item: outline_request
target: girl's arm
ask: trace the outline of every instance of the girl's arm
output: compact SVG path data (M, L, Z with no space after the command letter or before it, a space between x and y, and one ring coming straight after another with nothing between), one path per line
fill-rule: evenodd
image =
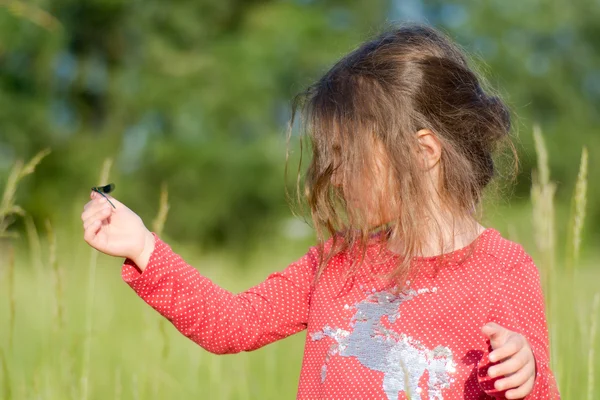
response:
M155 236L155 248L144 271L140 272L131 259L126 260L122 269L122 277L142 299L170 321L181 333L212 353L223 354L255 350L265 345L305 329L307 324L311 288L317 264L318 256L316 248L311 248L307 254L281 272L272 273L265 281L239 294L234 294L219 287L188 264L165 243Z
M526 396L526 400L554 400L560 398L555 379L550 368L550 357L548 333L544 307L544 300L537 268L529 256L527 261L516 265L505 273L505 278L497 285L497 290L493 297L493 306L488 321L494 322L510 331L516 332L524 336L531 348L535 360L536 370L534 385L530 393ZM506 391L496 391L492 385L500 378L488 379L486 375L489 364L487 348L480 364L479 374L481 387L488 395L504 399Z

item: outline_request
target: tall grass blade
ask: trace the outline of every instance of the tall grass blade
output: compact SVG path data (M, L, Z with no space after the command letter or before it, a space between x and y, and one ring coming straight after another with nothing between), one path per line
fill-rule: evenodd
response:
M160 237L162 234L170 206L168 202L168 189L166 183L161 184L161 190L159 202L159 210L155 218L152 223L152 230ZM168 322L163 317L158 321L159 329L163 342L162 357L163 363L168 358L169 350L169 343L167 329Z
M98 252L92 248L90 259L88 281L86 309L86 328L85 332L83 356L80 395L80 399L87 400L89 393L89 385L90 363L92 338L93 324L93 312L95 293L95 283ZM101 184L108 181L110 171L113 161L109 158L104 161L99 179Z
M587 400L593 400L598 398L594 396L595 383L594 378L595 350L598 318L600 314L600 292L595 294L593 301L592 310L592 318L590 326L589 341L588 366L588 375L587 396Z
M15 323L15 315L16 317L15 307L16 303L15 298L15 260L14 249L12 245L9 245L8 250L8 266L7 275L8 293L7 293L9 308L8 333L9 338L8 343L9 349L13 348L14 329Z
M166 183L161 184L161 191L159 205L159 210L155 218L152 223L152 228L155 233L159 236L161 236L164 228L170 206L168 202L168 191Z
M0 236L4 236L8 228L13 221L11 210L14 204L16 191L23 164L22 160L17 160L13 166L9 174L0 205Z
M44 149L36 154L27 164L25 164L21 171L19 180L30 174L34 173L35 169L46 156L51 153L50 149Z
M0 358L2 370L3 380L3 399L9 400L12 399L12 392L10 375L8 366L4 352L2 348L0 348Z
M571 208L566 243L565 262L566 280L563 284L573 294L568 298L575 299L578 295L578 291L576 290L575 275L579 261L587 198L587 188L588 154L587 149L584 147L582 151L579 171L571 201ZM579 328L577 333L582 337L585 337L587 327L584 321L586 319L580 306L576 314L579 323L573 324L567 324L562 330L566 337L571 337L571 334L576 335L575 328ZM565 357L563 362L559 363L564 370L565 394L566 395L571 393L575 365L572 358Z
M533 135L535 148L537 159L537 165L539 177L539 180L542 185L548 184L550 181L549 159L547 149L540 126L536 123L533 127Z
M133 374L132 381L132 398L135 400L139 400L139 387L137 374Z
M0 205L0 217L4 216L5 210L7 210L14 201L16 191L18 182L23 168L23 160L17 160L12 167L7 179L6 185L4 191Z
M248 367L248 353L244 353L240 355L239 360L236 364L238 384L238 398L242 400L246 400L250 399L250 389L249 382L247 377Z
M114 395L114 400L121 400L122 388L121 372L120 368L117 368L115 372L115 387L114 385L115 390Z
M400 357L400 365L403 372L405 395L407 400L411 400L410 387L410 382L409 377L410 379L410 373L408 369L405 364L404 360Z
M32 217L27 214L24 219L29 248L31 262L34 267L38 273L42 273L43 266L41 254L42 252L41 248L41 244L38 232Z
M533 175L533 182L531 192L531 198L533 205L533 220L535 239L538 250L543 258L543 263L540 268L544 287L546 294L550 293L550 281L555 265L555 247L554 196L556 188L555 184L550 181L550 174L548 162L548 155L545 143L540 128L537 124L534 128L533 133L537 158L537 169Z
M25 165L22 160L16 161L9 174L0 205L0 237L7 236L7 229L14 220L14 215L25 215L24 211L19 205L15 204L16 191L19 183L24 177L33 173L35 169L45 156L49 154L50 150L46 149L38 153Z
M588 152L584 146L582 152L579 171L571 203L571 212L568 235L567 246L567 258L566 262L567 270L572 273L577 266L579 259L585 215L587 199L587 184L588 162Z
M56 255L57 251L56 237L50 221L46 219L46 228L48 237L49 255L49 265L54 275L55 295L55 324L58 331L62 330L64 319L63 292L64 292L62 278L62 273L57 261Z
M167 360L169 353L169 342L168 338L167 327L168 323L166 319L160 317L159 322L159 330L161 337L163 341L163 346L162 350L161 355L163 362Z
M263 383L266 387L270 387L274 388L272 393L277 393L276 388L273 387L274 386L277 381L276 377L277 371L276 369L277 365L277 357L275 353L275 346L267 346L263 353L265 355L264 359L265 363L265 370L264 374L265 382Z
M541 258L541 263L538 263L544 293L547 305L547 317L551 341L551 353L556 355L556 347L558 342L557 333L558 326L552 319L557 313L555 297L550 295L553 291L555 271L556 245L555 217L554 198L556 186L550 179L550 173L547 148L540 127L536 124L533 129L533 135L537 159L537 170L533 172L533 181L531 191L531 199L533 207L533 223L535 242ZM558 376L563 372L556 367L559 365L553 356L551 366Z

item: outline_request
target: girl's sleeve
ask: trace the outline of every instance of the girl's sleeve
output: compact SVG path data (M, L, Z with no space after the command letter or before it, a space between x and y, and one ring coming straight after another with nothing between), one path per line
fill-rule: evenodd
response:
M155 235L155 249L145 270L141 273L132 261L127 258L122 268L122 277L142 299L166 318L184 335L212 353L223 354L254 350L305 329L307 325L311 287L316 269L318 257L316 248L311 248L307 254L281 272L272 273L265 281L239 294L234 294L218 286L189 265L165 243Z
M492 306L488 322L494 322L512 331L522 334L527 340L532 350L536 365L536 374L534 386L530 394L526 396L526 400L556 400L560 398L555 379L550 368L550 356L547 324L545 314L544 300L538 270L531 258L527 255L527 261L518 264L506 271L503 281L498 285L497 292L493 295ZM478 375L481 388L489 395L501 399L505 398L505 391L496 391L493 386L494 382L502 377L491 379L487 374L487 370L491 365L488 358L491 347L485 350L480 362Z

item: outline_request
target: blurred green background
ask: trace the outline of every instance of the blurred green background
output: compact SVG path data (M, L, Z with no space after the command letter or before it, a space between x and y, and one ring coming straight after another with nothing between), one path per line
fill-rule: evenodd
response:
M53 150L41 169L21 187L22 205L38 220L71 218L73 206L78 210L96 181L101 163L108 155L116 160L112 180L118 185L116 195L146 218L154 215L156 194L161 182L167 182L173 205L165 230L175 239L210 245L241 246L264 234L278 234L277 225L290 215L284 199L285 132L292 96L320 77L334 61L394 21L422 21L446 31L471 53L493 87L497 88L514 110L521 149L522 170L512 199L518 202L527 198L533 162L531 125L539 122L547 138L553 175L559 183L558 196L563 200L571 194L582 144L591 150L590 181L598 181L599 164L594 150L600 148L600 23L600 2L594 0L462 1L322 1L196 0L192 1L42 0L36 1L4 1L0 18L0 175L18 158L28 158L47 146ZM590 228L600 233L600 202L590 203ZM600 186L592 184L593 196L600 196Z
M167 184L170 206L163 237L204 273L231 291L243 290L302 255L314 239L309 226L292 217L285 199L285 178L286 129L292 97L323 74L334 61L395 22L424 22L446 31L472 55L474 64L512 107L521 168L515 184L489 204L485 221L526 246L540 264L547 259L534 240L530 194L532 169L537 165L531 127L539 123L547 144L552 179L556 182L557 245L551 251L562 258L571 201L583 145L589 150L587 215L583 235L583 256L577 273L564 277L559 260L553 286L547 286L555 366L566 399L588 399L590 382L600 382L597 356L592 361L596 315L591 303L599 281L600 195L598 154L600 147L600 2L596 0L524 0L456 1L384 0L361 1L323 0L170 0L54 0L16 1L0 1L0 193L6 189L7 176L14 163L48 148L52 151L17 188L17 201L32 219L16 218L10 229L20 237L0 242L0 287L7 301L0 305L1 398L166 398L294 398L302 352L302 334L249 355L215 357L191 344L138 301L117 274L120 261L103 256L91 255L82 238L79 216L91 186L107 182L98 181L104 159L114 159L110 181L116 183L116 196L150 223L158 211L161 184ZM293 140L291 166L293 172L299 147ZM40 245L27 227L26 220L39 231ZM600 388L596 388L589 400L600 398ZM240 378L231 386L231 375Z

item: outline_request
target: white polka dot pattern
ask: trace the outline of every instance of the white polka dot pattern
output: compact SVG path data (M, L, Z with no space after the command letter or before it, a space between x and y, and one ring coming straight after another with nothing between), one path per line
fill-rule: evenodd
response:
M493 380L487 378L489 343L481 332L482 326L491 321L524 335L532 347L536 361L537 373L534 389L527 399L534 400L560 399L549 364L549 348L543 300L537 269L522 247L504 239L494 229L487 229L477 240L466 262L456 262L467 254L466 248L451 253L447 263L441 267L436 257L415 259L416 272L410 276L406 301L397 301L390 292L391 285L375 274L390 271L391 262L377 263L377 245L370 246L365 263L353 277L343 279L349 260L348 252L333 257L317 284L313 285L318 259L317 247L311 248L306 255L280 272L272 273L263 283L236 295L219 287L190 266L166 244L156 237L156 247L144 272L140 273L131 260L126 260L122 272L123 279L150 305L173 323L178 330L210 352L221 354L250 351L303 330L308 329L297 399L407 399L401 371L418 372L409 376L420 399L449 400L476 400L490 398L504 398L504 393L493 390ZM417 349L420 358L405 357L408 347ZM402 368L396 367L394 359L402 363ZM434 369L443 364L445 370ZM362 331L364 325L372 331Z

